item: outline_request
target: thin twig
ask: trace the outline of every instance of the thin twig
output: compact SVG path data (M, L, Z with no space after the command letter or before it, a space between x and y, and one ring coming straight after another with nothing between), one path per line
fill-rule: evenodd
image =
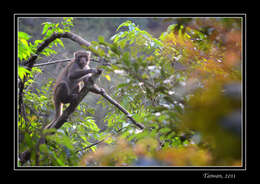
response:
M79 151L83 151L92 147L103 142L110 137L115 135L116 134L117 134L123 130L123 129L127 127L124 127L120 129L115 133L113 133L103 139L101 139L101 140L91 144L85 147L80 150L78 150L74 153L78 153Z
M39 64L35 64L34 67L38 67L47 65L59 63L66 62L73 60L75 58L70 58L68 59L64 59L52 61L44 63ZM90 60L91 62L95 62L100 63L104 65L111 65L107 63L102 63L101 61L93 59L92 57Z
M109 136L105 138L90 145L85 147L86 148L80 149L82 150L78 150L74 153L78 153L79 151L83 151L92 147L103 142L109 137L111 136Z
M54 64L62 62L67 62L72 60L70 59L60 59L62 60L57 60L44 63L39 64L35 64L34 67L37 67L47 65Z

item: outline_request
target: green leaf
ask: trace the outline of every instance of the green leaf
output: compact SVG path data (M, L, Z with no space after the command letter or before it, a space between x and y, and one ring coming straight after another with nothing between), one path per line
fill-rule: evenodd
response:
M35 73L42 73L42 70L41 69L37 67L33 67L32 70L33 75Z
M181 25L179 31L178 32L178 36L181 37L182 37L182 31L184 27L182 26L184 25Z
M98 55L102 57L106 56L105 55L105 51L101 48L98 48L97 51Z
M168 25L167 32L174 32L174 30L177 25L178 24L173 24L169 26Z
M30 71L25 68L21 66L18 66L18 75L23 81L24 76L27 74L31 74L31 71Z
M120 32L117 34L116 34L109 39L113 40L114 43L118 42L119 39L121 38L121 39L125 37L128 33L127 31L123 31L125 32Z
M48 148L46 144L40 144L40 151L46 153L48 153Z
M87 108L87 112L91 114L95 114L95 109L93 108Z
M39 46L37 45L40 44L44 41L42 40L35 40L34 45L35 47Z
M61 39L56 39L56 40L64 49L64 45Z
M92 146L90 147L93 152L97 151L96 150L96 146Z
M128 20L129 21L124 22L118 26L118 27L116 31L118 31L121 27L126 26L130 26L128 25L134 24L132 22Z
M44 25L42 33L43 36L47 31L51 25L51 23L50 22L47 22L43 23Z
M24 44L25 47L28 47L28 43L25 39L21 38L19 41L23 44Z
M18 38L21 39L29 40L31 37L30 35L24 32L18 32Z
M159 131L159 132L164 134L170 131L171 131L171 129L167 127L165 128L161 128Z
M159 39L163 41L164 41L165 37L167 34L168 33L164 32L160 35Z
M105 41L103 36L98 36L98 39L100 43L104 43Z
M184 36L185 39L190 39L192 37L187 33L185 33Z
M52 152L54 157L58 164L58 165L63 166L65 165L63 161L59 158L56 156L55 152Z
M114 43L113 44L112 43L110 47L113 52L118 55L121 55L121 53L118 47L118 44Z
M26 59L31 55L32 51L31 47L29 46L27 41L26 34L21 34L21 37L19 37L18 42L18 58L21 60Z
M107 137L109 138L106 138L104 142L108 144L111 144L113 141L112 137Z
M128 41L128 39L123 39L118 42L121 48L124 49ZM130 44L130 43L129 42L129 44Z
M105 78L109 81L111 81L111 79L109 75L104 75Z
M174 139L172 141L172 145L173 147L177 147L181 146L181 141L179 137L174 137Z
M129 67L130 66L129 53L130 52L125 52L123 55L122 59L125 64Z

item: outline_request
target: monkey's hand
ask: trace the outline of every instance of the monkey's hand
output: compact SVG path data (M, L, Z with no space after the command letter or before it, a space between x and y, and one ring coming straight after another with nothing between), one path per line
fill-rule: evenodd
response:
M106 93L104 89L102 88L100 88L100 94L102 95Z
M96 74L101 74L103 71L103 69L99 69L98 67Z
M91 73L98 74L96 73L101 72L97 69L92 69L92 68L90 69L79 69L72 72L70 72L69 77L70 80L74 80L79 79L88 74Z

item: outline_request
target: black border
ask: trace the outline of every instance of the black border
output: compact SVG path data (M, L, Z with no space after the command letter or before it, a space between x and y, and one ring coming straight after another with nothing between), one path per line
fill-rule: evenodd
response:
M186 173L198 176L203 179L203 173L207 173L211 174L218 173L216 174L227 173L239 173L247 171L247 141L246 137L247 133L246 116L247 112L246 101L246 87L247 82L246 75L247 65L246 61L247 57L247 14L246 12L238 13L220 13L222 14L214 13L41 13L41 11L34 13L24 13L20 11L15 10L11 10L9 13L11 14L10 18L12 23L12 36L13 42L12 49L13 50L12 57L13 62L14 60L13 72L14 80L12 81L14 84L13 97L14 101L13 118L13 125L12 132L15 132L15 136L11 137L16 139L9 145L13 145L12 156L13 161L10 169L12 174L21 172L32 171L168 171L166 172L172 171L176 174L181 176ZM243 49L243 108L243 149L242 167L223 167L221 166L217 167L213 166L199 167L134 167L90 167L38 167L35 166L31 167L18 167L17 164L17 155L16 157L17 149L17 132L16 128L17 116L16 112L17 104L17 100L16 96L17 92L17 80L16 82L17 68L15 62L17 58L16 53L17 47L16 43L17 37L17 19L20 17L61 17L65 16L76 17L140 17L207 17L241 17L243 21L242 28L243 26Z

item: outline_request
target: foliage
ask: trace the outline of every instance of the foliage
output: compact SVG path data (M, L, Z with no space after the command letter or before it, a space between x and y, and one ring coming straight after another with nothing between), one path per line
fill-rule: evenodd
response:
M190 150L189 145L194 143L193 139L198 134L203 137L196 142L203 147L201 149L206 147L211 151L214 158L205 160L202 165L207 164L217 165L228 164L232 164L241 158L240 148L241 144L239 136L235 136L230 132L222 129L219 120L234 110L241 107L240 101L234 103L238 105L231 105L231 99L227 97L222 97L221 91L224 85L241 81L240 61L241 41L239 36L240 27L229 29L224 31L222 21L218 22L214 20L210 21L199 29L195 29L193 25L200 24L200 19L195 19L190 26L174 25L170 25L166 32L162 33L159 39L155 38L147 32L139 29L134 23L127 21L118 26L117 31L123 28L127 28L111 37L112 44L102 42L98 49L101 49L103 45L107 46L109 57L116 58L111 68L106 68L106 71L114 72L124 79L118 85L114 94L123 104L128 109L133 113L136 120L143 123L146 127L145 131L139 132L131 128L131 124L127 123L121 118L116 111L111 111L106 120L109 127L114 127L115 130L123 128L121 135L129 141L135 144L140 140L149 137L158 140L162 150L173 150L177 148ZM205 105L205 111L199 111L199 105ZM216 39L218 37L225 37L226 43ZM207 103L213 103L209 105L213 108L210 111ZM222 138L228 141L223 144ZM204 101L197 101L202 97ZM204 129L204 127L210 127L210 129ZM210 140L206 137L210 134ZM205 156L206 159L212 156ZM198 90L205 93L196 92ZM231 143L235 147L230 147ZM176 161L174 163L178 165Z
M157 38L130 21L125 21L116 28L117 33L111 37L110 41L106 41L104 37L99 36L97 41L92 41L91 51L110 61L111 66L102 66L105 70L104 78L111 82L114 76L118 79L118 83L112 86L113 90L111 96L130 112L135 120L144 124L146 128L140 131L116 108L101 98L96 102L109 110L104 119L106 130L100 130L91 116L96 112L85 103L80 104L70 120L51 136L48 137L48 144L44 144L39 147L40 152L39 165L57 165L61 166L78 165L88 166L105 165L113 166L142 165L161 165L188 166L225 165L240 164L241 150L240 137L224 127L221 120L234 111L241 108L240 98L235 100L223 94L224 86L236 83L241 84L241 38L240 23L236 18L224 19L196 19L187 20L186 25L172 24ZM36 158L37 148L36 141L42 133L41 128L46 122L47 118L41 118L41 114L49 114L52 107L50 89L51 81L37 91L27 90L24 97L27 113L27 120L19 115L19 129L24 137L20 145L21 151L29 147L35 150L34 154ZM66 17L63 22L57 23L44 22L42 32L43 40L36 40L34 44L28 43L30 37L27 33L18 32L18 57L20 61L28 59L35 51L38 46L54 32L59 33L70 30L70 26L73 26L72 19ZM45 56L56 53L51 47L60 45L64 47L61 40L57 39L41 53ZM20 66L19 75L21 80L25 74L31 72ZM102 144L85 148L95 142L104 139ZM36 165L36 159L29 164ZM34 81L28 81L28 86Z
M42 43L49 37L54 33L61 33L70 31L71 26L73 26L72 22L73 18L64 18L60 23L54 24L56 23L47 22L43 23L44 27L43 25L42 35L44 35L43 39L39 40L35 40L34 43L28 42L31 37L29 34L22 32L18 32L18 57L20 62L24 60L28 60L32 55L37 55L36 50L40 45ZM45 56L49 56L52 54L56 54L56 52L54 48L54 44L56 47L60 44L63 48L64 47L63 43L61 39L56 39L50 44L39 54L41 54ZM19 66L18 69L18 74L21 79L23 79L26 74L30 74L30 71L23 67L24 66Z

